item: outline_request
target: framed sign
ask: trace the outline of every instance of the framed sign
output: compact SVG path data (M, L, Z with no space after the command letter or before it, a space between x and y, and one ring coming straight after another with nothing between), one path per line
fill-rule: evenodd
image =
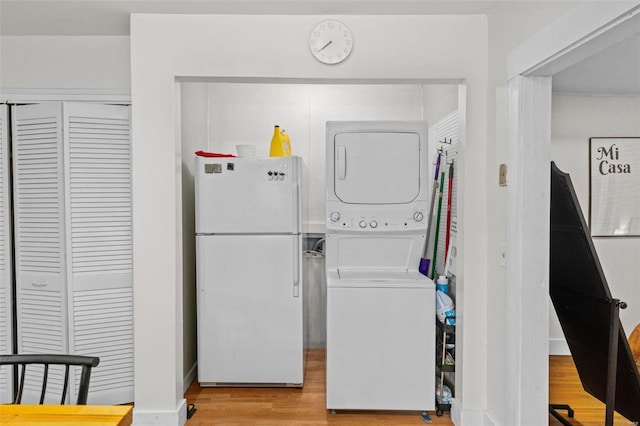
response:
M594 137L589 140L590 162L590 189L589 222L590 231L592 236L640 236L640 137Z

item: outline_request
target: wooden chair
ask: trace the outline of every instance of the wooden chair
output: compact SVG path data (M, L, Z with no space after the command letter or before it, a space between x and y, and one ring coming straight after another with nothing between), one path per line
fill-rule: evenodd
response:
M77 396L77 405L86 405L92 368L99 364L99 357L58 354L18 354L16 355L0 355L0 368L4 365L13 366L21 366L18 378L18 391L12 404L21 404L22 397L25 383L25 375L28 365L39 365L44 367L40 398L39 404L43 405L47 388L50 365L58 365L64 367L64 381L60 404L64 404L66 397L68 387L70 366L74 366L81 367L81 373Z
M628 339L630 348L634 359L640 370L640 323L635 328L631 334Z

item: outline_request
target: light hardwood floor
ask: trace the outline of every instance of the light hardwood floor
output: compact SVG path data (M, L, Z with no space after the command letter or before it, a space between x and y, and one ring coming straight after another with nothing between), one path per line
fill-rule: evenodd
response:
M335 414L329 413L325 407L325 350L309 350L308 353L304 389L277 388L201 388L195 380L186 394L187 403L195 404L196 412L188 421L186 426L217 425L268 425L273 426L314 425L387 425L391 426L416 425L426 425L419 412L397 412L339 411ZM550 402L568 404L575 410L575 416L571 421L573 425L600 426L604 424L605 409L603 404L586 393L581 386L571 356L550 356L549 394ZM453 425L449 413L445 413L442 417L437 417L434 412L429 412L434 425ZM615 425L631 425L629 421L616 414ZM561 425L558 421L549 415L549 425Z
M601 426L605 424L605 405L585 391L581 384L571 356L550 356L549 367L549 402L557 404L568 404L575 412L574 419L569 419L573 425L595 426ZM634 424L615 412L614 421L614 425L631 425ZM550 416L550 420L549 425L561 425L561 423L554 418ZM566 418L566 411L559 411Z

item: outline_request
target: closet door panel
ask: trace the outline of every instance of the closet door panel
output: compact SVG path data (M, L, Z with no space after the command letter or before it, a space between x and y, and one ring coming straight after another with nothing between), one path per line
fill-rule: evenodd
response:
M68 268L70 275L71 333L70 346L73 353L100 356L100 364L92 373L91 390L88 402L94 404L115 404L133 401L133 322L131 180L129 107L104 105L65 103L65 158L67 217Z
M66 317L66 277L64 261L64 213L62 151L62 103L12 106L14 215L17 303L17 337L19 353L67 353L68 323ZM25 387L25 402L34 401L38 391L39 379L34 373L28 373ZM62 387L62 380L57 377L60 373L52 373L53 381L47 392L53 399Z
M0 104L0 353L8 354L13 352L12 344L13 334L12 327L13 323L12 316L13 311L12 304L12 276L11 245L11 234L10 201L9 197L10 189L9 136L8 106ZM11 402L13 390L12 381L12 371L3 367L0 371L0 404Z
M57 103L12 107L13 144L15 249L17 277L18 353L66 353L66 331L64 286L66 281L64 265L64 219L62 149L62 105Z

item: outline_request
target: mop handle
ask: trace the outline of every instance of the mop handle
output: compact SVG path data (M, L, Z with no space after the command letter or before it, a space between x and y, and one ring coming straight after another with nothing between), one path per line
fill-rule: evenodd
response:
M437 185L440 166L441 164L441 160L442 154L440 153L438 153L438 155L436 163L435 173L434 180Z
M449 245L450 239L451 211L452 205L452 193L454 174L454 162L452 159L449 169L449 177L448 175L449 183L448 191L447 208L446 230L445 247L445 259L448 252Z
M442 177L440 182L439 193L438 209L437 216L435 233L434 248L433 256L431 266L432 266L431 275L430 279L435 277L435 272L437 256L438 239L440 224L441 213L442 203L444 184L444 172L442 172Z
M424 245L422 259L426 259L428 255L428 247L430 239L431 227L431 216L432 216L435 203L435 198L438 186L438 179L439 171L441 163L441 153L438 153L435 170L435 175L434 182L432 190L432 194L429 211L428 224L427 228L425 244Z

